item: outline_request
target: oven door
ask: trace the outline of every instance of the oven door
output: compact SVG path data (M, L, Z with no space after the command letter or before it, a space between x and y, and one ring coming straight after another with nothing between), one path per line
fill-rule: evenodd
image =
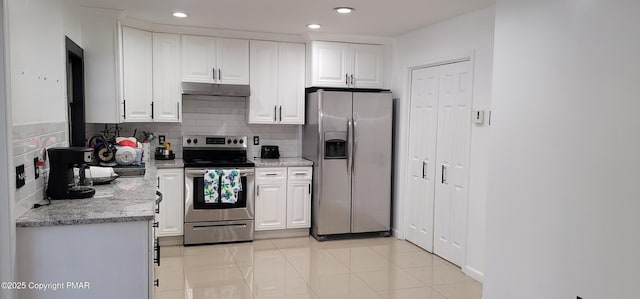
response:
M240 175L240 179L242 186L242 190L237 193L237 202L233 204L225 203L206 203L204 200L204 179L205 169L197 168L185 168L185 222L199 222L214 221L237 220L254 220L254 168L238 168Z

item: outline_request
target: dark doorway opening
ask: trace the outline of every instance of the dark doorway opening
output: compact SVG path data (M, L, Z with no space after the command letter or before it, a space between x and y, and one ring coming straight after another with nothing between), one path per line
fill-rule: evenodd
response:
M67 65L66 69L67 81L68 115L70 146L85 146L85 98L84 75L84 61L83 49L69 38L65 37L67 57L66 61Z

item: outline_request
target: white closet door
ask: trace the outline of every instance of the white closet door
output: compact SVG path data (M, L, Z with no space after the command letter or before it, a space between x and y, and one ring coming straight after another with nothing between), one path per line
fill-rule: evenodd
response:
M409 208L407 209L408 221L407 240L430 252L433 252L433 226L435 186L434 180L436 172L436 142L438 111L439 67L433 67L414 70L411 77L411 99L410 152L409 170L410 174L408 203Z
M434 243L434 253L459 266L465 262L467 221L470 134L471 120L471 66L470 61L440 66L440 79L438 115L437 152L436 169L434 229L435 238Z

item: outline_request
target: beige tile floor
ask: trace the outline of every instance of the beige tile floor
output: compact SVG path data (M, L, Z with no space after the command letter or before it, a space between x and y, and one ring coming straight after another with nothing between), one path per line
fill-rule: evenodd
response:
M311 237L263 240L246 243L184 247L180 246L162 247L161 265L156 272L161 287L156 288L155 295L157 299L268 298L326 298L337 299L344 298L471 299L481 299L482 285L464 274L457 268L446 261L421 249L410 243L392 237L318 242Z

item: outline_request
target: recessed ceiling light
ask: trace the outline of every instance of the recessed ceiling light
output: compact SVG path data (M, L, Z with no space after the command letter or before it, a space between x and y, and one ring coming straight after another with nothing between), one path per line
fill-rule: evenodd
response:
M187 16L187 14L183 12L174 12L173 15L175 17L182 18L186 18Z
M318 24L309 24L306 26L310 29L319 29L321 26Z
M338 7L334 8L335 11L341 14L348 14L354 11L354 9L349 7Z

